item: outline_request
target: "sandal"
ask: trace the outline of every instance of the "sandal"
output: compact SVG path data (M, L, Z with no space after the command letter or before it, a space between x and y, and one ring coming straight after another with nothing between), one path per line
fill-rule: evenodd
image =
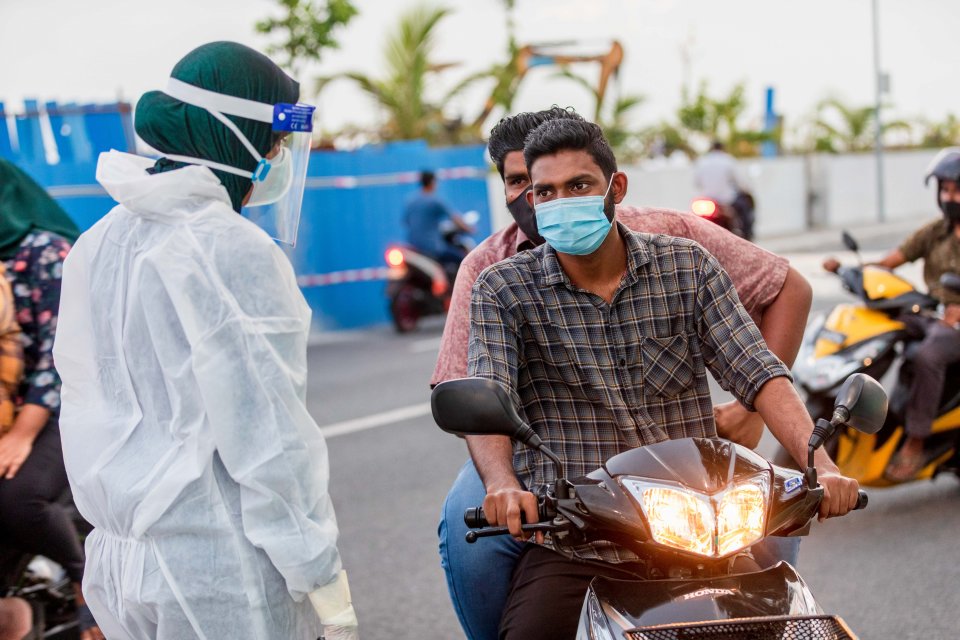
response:
M884 473L884 478L890 482L899 483L911 480L926 464L926 458L922 450L916 453L908 453L902 449L893 456Z

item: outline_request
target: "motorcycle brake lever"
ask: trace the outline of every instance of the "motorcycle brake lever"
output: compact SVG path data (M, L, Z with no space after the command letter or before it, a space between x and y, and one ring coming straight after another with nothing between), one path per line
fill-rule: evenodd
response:
M466 542L472 544L482 537L488 537L500 535L510 535L508 527L488 527L480 529L468 531L465 535ZM550 523L537 523L535 524L525 524L521 526L522 531L528 533L534 533L541 532L546 533L555 532L564 528Z

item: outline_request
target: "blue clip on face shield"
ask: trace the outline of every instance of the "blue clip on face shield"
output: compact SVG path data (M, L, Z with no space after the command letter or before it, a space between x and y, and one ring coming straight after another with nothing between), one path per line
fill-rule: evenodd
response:
M315 107L303 103L291 104L283 103L272 105L212 92L170 77L165 93L183 102L205 109L233 132L258 162L253 172L208 160L168 154L163 154L172 160L202 165L251 179L253 187L244 209L244 214L278 241L293 246L296 242L309 159ZM266 157L262 156L230 119L224 114L247 118L271 124L276 143Z

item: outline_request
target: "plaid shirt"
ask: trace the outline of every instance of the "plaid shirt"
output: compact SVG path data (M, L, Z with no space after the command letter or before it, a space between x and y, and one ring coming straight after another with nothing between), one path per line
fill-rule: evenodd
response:
M723 387L750 409L758 389L771 378L790 375L788 369L767 349L761 335L739 301L729 278L713 257L694 241L673 237L633 233L617 223L627 248L627 269L611 303L571 284L549 244L520 254L485 269L473 287L468 364L469 375L492 379L508 389L526 421L561 459L568 478L588 474L617 453L668 439L716 436L706 371L708 367ZM553 466L546 457L521 445L514 446L514 467L520 481L534 493L555 479ZM580 557L619 562L635 560L634 554L607 543L596 543L575 550Z

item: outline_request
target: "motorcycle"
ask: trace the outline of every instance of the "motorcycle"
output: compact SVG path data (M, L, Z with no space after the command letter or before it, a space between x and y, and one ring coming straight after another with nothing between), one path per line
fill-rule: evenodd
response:
M859 371L879 380L897 364L899 368L886 422L877 434L865 434L852 430L841 429L827 447L842 473L867 486L890 486L890 482L884 478L884 472L905 436L904 419L918 341L912 337L906 324L899 319L904 314L937 315L938 300L918 291L908 281L881 267L864 265L860 259L858 266L840 266L836 272L844 288L859 299L859 304L840 303L827 314L814 317L807 326L793 372L795 381L805 394L808 412L815 420L826 415L845 377ZM948 369L931 437L925 440L926 463L916 475L915 480L928 479L948 470L960 475L960 366L960 362ZM960 276L946 273L941 283L960 292ZM857 243L849 233L843 232L844 245L859 256ZM789 457L781 448L774 460L780 464L786 463Z
M703 197L695 199L691 204L691 211L698 216L716 224L732 233L751 241L753 236L752 226L754 203L753 197L745 191L740 191L733 204L724 204L713 198Z
M662 442L616 455L586 477L566 480L561 461L519 417L506 391L491 379L467 378L437 384L431 399L434 419L442 430L457 435L505 435L548 456L556 470L556 480L539 502L540 522L521 525L525 532L549 534L555 548L564 554L583 542L612 541L636 553L645 572L637 581L594 578L585 593L576 640L631 640L749 638L856 638L839 617L824 614L798 572L785 561L762 571L748 549L767 536L806 535L823 497L813 465L814 453L836 430L847 426L873 433L883 424L887 404L884 389L870 377L856 373L841 387L831 419L819 419L808 444L808 466L804 473L775 466L748 448L722 439L689 438ZM464 515L468 528L467 541L509 533L506 527L488 527L481 508L470 508ZM867 506L866 494L861 491L857 509Z
M76 616L75 594L73 585L60 565L42 556L36 556L11 548L0 548L0 582L4 587L3 597L18 597L28 602L33 614L33 627L24 640L76 640L79 636L79 627ZM79 513L73 503L72 496L68 489L58 501L65 510L77 529L81 545L92 529Z
M400 333L414 331L421 317L444 314L448 311L458 265L445 265L435 259L406 245L394 244L387 247L385 258L388 267L388 284L386 294L389 300L389 308L395 329ZM445 221L441 227L441 233L446 243L452 250L464 256L477 245L470 236L456 227L452 222ZM474 225L480 216L475 212L469 212L463 216L467 224Z

